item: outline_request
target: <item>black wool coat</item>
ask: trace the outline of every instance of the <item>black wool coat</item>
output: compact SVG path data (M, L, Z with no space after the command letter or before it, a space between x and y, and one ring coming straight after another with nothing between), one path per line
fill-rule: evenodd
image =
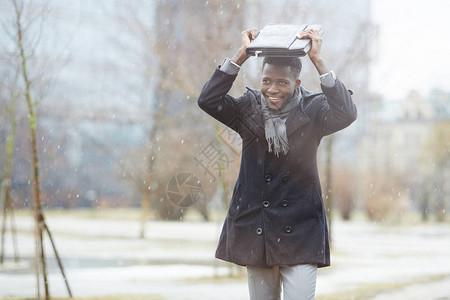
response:
M216 119L239 133L242 139L242 156L240 169L220 238L216 254L216 258L242 265L248 265L266 268L277 265L316 264L320 267L330 266L330 255L327 222L321 191L316 159L317 149L322 137L347 127L356 119L357 112L350 93L338 79L332 88L322 86L323 93L314 94L299 87L303 97L297 108L292 110L287 117L286 126L289 148L287 155L281 153L280 158L269 152L264 129L264 122L261 110L261 94L259 90L248 89L242 96L235 98L227 94L237 75L230 75L217 68L210 79L204 86L198 99L199 107Z

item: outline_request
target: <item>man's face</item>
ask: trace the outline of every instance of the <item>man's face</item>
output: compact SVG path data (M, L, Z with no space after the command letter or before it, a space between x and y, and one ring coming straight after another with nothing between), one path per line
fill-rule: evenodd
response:
M282 66L274 65L266 63L263 68L262 73L261 91L267 100L269 108L275 109L279 109L283 107L292 97L296 88L300 85L301 82L300 79L296 79L292 73L289 66Z

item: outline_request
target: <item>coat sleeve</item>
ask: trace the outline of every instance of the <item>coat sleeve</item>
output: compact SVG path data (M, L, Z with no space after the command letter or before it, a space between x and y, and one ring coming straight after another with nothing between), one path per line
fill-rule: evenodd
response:
M335 85L332 87L327 87L322 84L322 91L324 92L325 98L320 104L318 114L318 120L321 124L322 132L323 135L328 135L338 131L348 126L356 120L357 116L357 111L356 106L352 100L350 93L339 79L336 79Z
M229 127L235 127L236 121L240 120L241 110L241 104L243 100L243 97L235 98L227 94L231 87L237 75L231 75L224 72L217 68L211 77L203 87L198 99L198 103L199 107L211 116Z

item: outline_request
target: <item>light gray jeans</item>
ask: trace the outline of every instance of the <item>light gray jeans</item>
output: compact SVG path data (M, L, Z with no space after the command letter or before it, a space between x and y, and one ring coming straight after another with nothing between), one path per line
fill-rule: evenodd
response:
M251 266L247 266L248 282L250 296L250 300L280 300L281 290L281 284L283 289L284 300L314 300L317 274L317 265L301 264L300 265L288 266L276 266L270 269L259 268Z

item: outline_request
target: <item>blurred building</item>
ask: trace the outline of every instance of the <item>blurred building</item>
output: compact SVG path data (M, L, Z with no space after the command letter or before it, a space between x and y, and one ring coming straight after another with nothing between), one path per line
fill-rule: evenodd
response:
M443 184L450 181L450 156L449 152L450 142L450 93L438 90L434 90L424 97L416 91L411 91L406 98L400 101L381 101L377 103L372 103L371 107L370 128L361 138L358 149L363 174L373 173L397 180L411 201L418 207L424 194L428 193L434 196L442 194L449 199L450 193L448 185Z

